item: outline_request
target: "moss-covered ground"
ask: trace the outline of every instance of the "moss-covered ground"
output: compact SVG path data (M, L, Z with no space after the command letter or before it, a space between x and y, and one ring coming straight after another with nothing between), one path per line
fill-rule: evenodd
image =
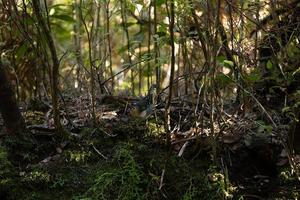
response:
M161 136L157 136L154 131L149 129L144 120L131 120L124 122L119 122L113 126L103 124L96 128L84 128L77 134L72 136L66 141L62 141L51 136L46 139L39 136L34 137L35 144L27 152L23 149L18 155L22 162L17 162L10 155L16 155L11 148L18 149L16 145L6 145L17 141L3 140L0 150L0 199L44 200L51 199L95 200L99 199L114 200L154 200L164 199L179 200L240 199L297 199L299 195L298 181L289 174L289 168L282 171L276 179L272 179L261 177L246 179L242 182L231 180L229 169L218 166L211 159L209 150L205 151L197 151L197 148L191 148L185 152L185 156L178 157L174 150L166 147Z

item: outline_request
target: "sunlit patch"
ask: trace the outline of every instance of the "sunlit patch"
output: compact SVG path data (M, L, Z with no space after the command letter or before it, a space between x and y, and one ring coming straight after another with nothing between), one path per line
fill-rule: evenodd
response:
M196 11L196 15L200 17L204 14L203 13L202 11Z
M78 82L79 81L75 80L74 87L76 90L78 87Z
M49 15L51 16L51 15L55 14L55 9L50 9Z
M108 67L110 66L110 61L108 60L105 61L105 66Z
M144 0L144 4L145 6L149 6L151 1L149 0Z
M86 151L82 150L83 151L79 151L73 150L75 151L71 151L67 152L69 153L69 159L67 159L67 161L72 162L84 162L92 155L90 151Z
M136 4L136 8L135 13L136 15L140 15L138 14L142 11L143 5L139 4Z
M175 54L178 54L179 52L179 47L180 45L176 43L174 44L175 48Z
M75 75L77 74L75 67L72 71L72 74Z
M168 18L170 17L164 17L166 18L162 21L166 24L169 24L170 19Z
M236 86L233 90L233 93L236 94L237 92L237 88Z
M229 68L223 67L222 70L223 73L227 75L230 74L231 70Z
M116 118L117 116L117 115L116 111L109 111L107 112L102 112L100 116L99 117L100 119L104 119L111 120Z

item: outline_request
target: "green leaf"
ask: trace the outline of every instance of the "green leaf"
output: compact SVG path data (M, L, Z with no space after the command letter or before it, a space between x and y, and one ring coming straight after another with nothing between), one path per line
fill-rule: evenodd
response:
M229 60L225 60L223 61L224 67L228 67L228 68L232 69L234 65L234 62Z
M121 47L118 51L118 54L121 54L127 51L128 48L126 44L125 46Z
M50 10L51 8L55 8L63 6L66 6L66 4L53 4L55 5L51 5L49 6Z
M151 53L146 53L142 55L142 60L148 61L152 59L153 57L153 53L149 52Z
M156 6L159 7L166 3L166 0L156 0Z
M218 72L216 79L219 84L221 87L225 87L226 86L232 82L231 78L227 75L223 74L225 73L220 72L219 74Z
M291 107L287 106L288 107L284 107L282 110L283 114L285 112L290 112L291 111Z
M126 26L124 27L130 28L128 27L132 26L137 24L134 22L128 22L124 24Z
M17 50L16 55L17 60L18 60L23 57L26 52L28 49L28 47L26 43L24 43L24 44L20 46Z
M273 65L271 61L269 59L266 66L267 68L267 69L271 70L273 67Z
M219 63L223 63L224 61L225 59L226 61L226 57L224 56L219 56L218 55L217 60Z
M246 79L249 81L254 83L255 82L259 81L262 77L262 76L259 70L253 70L250 74L246 76Z
M62 15L52 15L51 17L61 20L71 22L76 22L73 18L68 15L60 14Z
M137 7L133 4L128 4L127 6L127 10L129 10L134 13L134 12L136 8Z
M167 33L165 32L160 31L158 32L157 33L154 37L157 38L163 37L167 35Z

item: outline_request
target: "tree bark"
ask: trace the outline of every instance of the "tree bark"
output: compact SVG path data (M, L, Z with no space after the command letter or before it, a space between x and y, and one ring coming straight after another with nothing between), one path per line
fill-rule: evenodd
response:
M166 112L165 113L165 130L167 134L167 146L170 147L171 143L171 126L170 109L173 91L174 80L175 68L175 38L174 34L175 18L175 9L174 0L171 0L170 3L170 12L169 16L170 20L169 27L170 38L171 54L170 78L169 81L169 93L167 98L167 102L165 108ZM168 7L168 1L166 4L166 7Z
M16 134L14 135L20 134L24 129L25 131L25 123L18 106L15 98L13 90L12 90L8 80L5 73L1 60L0 61L0 112L2 115L3 120L8 134Z
M34 11L37 19L38 25L40 26L42 33L43 33L50 51L52 61L51 78L51 83L52 101L54 120L55 127L57 133L62 133L63 135L63 128L60 122L59 104L58 100L59 90L59 65L60 65L56 50L56 48L52 37L51 32L49 25L45 20L43 14L41 13L40 4L39 0L32 0L33 8Z

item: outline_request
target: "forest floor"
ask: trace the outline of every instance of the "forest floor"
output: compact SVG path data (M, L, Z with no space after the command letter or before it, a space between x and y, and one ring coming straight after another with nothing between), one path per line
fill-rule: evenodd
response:
M31 102L23 111L29 129L33 135L34 147L29 151L21 151L16 153L22 158L20 162L10 162L9 153L5 147L6 143L12 143L12 139L4 140L2 134L0 153L0 199L21 199L25 200L42 199L73 199L77 200L100 199L154 199L181 199L185 200L202 199L298 199L300 195L300 187L299 180L291 172L287 154L281 143L282 137L272 134L273 130L257 115L253 113L246 115L226 118L221 129L215 131L221 133L212 139L209 132L210 123L204 112L201 128L192 123L194 117L186 105L180 105L173 103L172 118L173 122L182 122L179 128L171 134L171 146L167 148L165 140L163 121L160 116L163 109L159 110L146 118L138 116L133 112L135 99L130 99L110 96L105 99L99 99L96 111L97 126L93 125L90 115L88 98L65 98L62 108L61 115L65 127L71 133L69 137L62 140L54 132L53 122L51 118L52 112L48 104L37 100Z

